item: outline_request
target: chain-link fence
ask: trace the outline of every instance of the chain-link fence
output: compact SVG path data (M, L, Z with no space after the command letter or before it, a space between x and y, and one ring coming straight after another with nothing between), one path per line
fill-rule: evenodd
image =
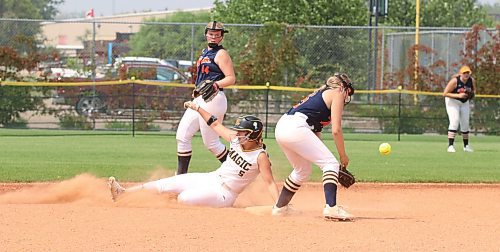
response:
M141 81L132 82L111 82L101 83L92 91L91 83L80 85L37 87L37 92L33 92L33 87L24 85L6 85L1 87L0 102L29 100L43 105L43 110L36 106L19 112L20 119L2 125L7 128L55 129L111 131L118 131L135 134L136 131L153 131L176 132L179 120L184 112L183 103L191 99L192 86L177 84L163 84ZM399 90L384 90L380 91L360 91L355 94L355 98L345 109L343 119L344 132L361 133L412 134L446 134L448 127L448 120L445 109L443 97L438 93L424 93ZM226 125L232 124L237 117L243 114L252 114L261 118L266 126L266 137L273 132L278 119L295 104L313 90L274 86L258 86L242 89L235 86L225 90L229 105L224 122ZM489 97L477 97L471 102L472 106L471 133L500 135L500 126L498 122L500 99ZM29 92L9 92L18 95L4 95L10 91L20 90L31 89ZM1 107L0 114L9 112L9 107ZM324 132L329 132L331 128L326 128ZM371 100L366 97L372 95Z
M388 80L383 77L400 72L413 65L414 58L408 56L415 42L414 27L347 27L272 25L237 25L227 24L228 33L223 42L233 58L239 79L244 84L263 84L268 81L276 85L293 86L308 83L322 83L327 75L335 71L347 72L361 89L381 89ZM186 62L193 63L205 46L204 31L205 24L192 23L122 22L100 20L66 21L51 21L0 19L1 32L0 37L0 46L14 49L20 53L27 53L29 43L35 43L39 52L46 52L45 59L39 61L37 67L44 72L47 78L64 77L111 78L116 76L115 64L120 57L131 56L149 57L162 60L181 68L185 67ZM441 61L440 69L435 70L446 79L459 68L465 47L465 34L471 29L461 28L420 28L420 49L418 60L420 68L429 68ZM492 39L488 32L496 34L494 29L486 29L479 34L476 51ZM260 68L266 79L260 79L247 71ZM61 68L69 70L63 73L56 72L51 74L51 68ZM26 40L33 37L33 41Z
M17 114L28 120L29 127L68 128L64 126L91 129L117 129L174 130L182 113L182 102L189 98L191 91L187 85L163 86L157 83L192 83L194 64L200 52L206 45L203 33L206 24L110 21L102 20L56 21L0 19L0 77L2 81L44 83L48 85L0 86L0 104L7 104L1 108L4 119L0 123L4 126L15 125L12 99L19 101L39 101L41 106L23 107ZM447 121L442 96L401 93L379 93L375 90L395 89L399 85L405 90L442 91L451 74L456 72L470 48L466 41L469 28L421 28L417 57L415 53L415 38L414 27L345 27L299 26L275 24L257 25L225 24L229 31L222 42L231 55L237 75L237 85L263 85L313 88L322 83L334 72L347 72L358 90L372 90L364 93L358 91L352 104L348 106L345 117L347 128L353 132L420 133L445 133ZM293 90L253 90L227 89L230 104L228 119L242 113L251 113L265 117L271 130L278 117L292 104L307 94ZM477 133L499 134L498 124L488 125L499 120L497 94L492 97L478 97L474 103L472 125ZM485 29L480 31L472 50L474 54L489 43L498 43L498 30ZM153 81L152 85L133 84L115 85L105 82L119 80L126 82L131 79ZM418 74L428 76L419 83L415 82L412 67L418 58ZM65 82L92 82L84 85L61 85ZM33 122L36 114L39 122Z

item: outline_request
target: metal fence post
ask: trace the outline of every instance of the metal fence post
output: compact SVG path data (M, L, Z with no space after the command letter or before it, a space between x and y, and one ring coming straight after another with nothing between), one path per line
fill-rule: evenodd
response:
M402 91L401 93L402 87L400 86L398 86L399 95L398 102L398 141L400 141L401 124L401 101Z
M194 25L195 24L191 25L191 48L190 57L191 65L194 60L194 52L195 48L194 50L195 36L195 29Z
M380 89L382 90L384 89L383 85L384 77L385 56L384 58L385 54L384 52L385 48L385 29L382 29L381 47L381 55L380 80Z
M265 122L266 126L265 127L265 138L269 137L268 136L267 134L268 132L268 123L269 105L269 99L270 83L268 82L266 82L266 100L265 98L266 104Z
M132 129L133 137L135 137L135 84L133 80L132 82Z

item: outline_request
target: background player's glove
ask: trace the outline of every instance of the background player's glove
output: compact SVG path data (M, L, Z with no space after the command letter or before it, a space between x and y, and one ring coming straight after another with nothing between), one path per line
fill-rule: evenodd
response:
M196 87L195 92L197 92L202 95L202 97L205 102L209 102L210 101L217 95L219 91L219 87L217 83L211 80L204 80Z
M355 178L353 174L347 170L347 168L343 166L340 166L339 171L339 175L338 180L341 185L346 188L348 188L355 183Z
M466 88L465 91L466 95L467 93L467 98L470 100L474 98L475 94L475 92L470 88Z

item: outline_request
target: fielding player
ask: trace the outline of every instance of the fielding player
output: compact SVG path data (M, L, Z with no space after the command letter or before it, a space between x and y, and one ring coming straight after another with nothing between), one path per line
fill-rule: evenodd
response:
M321 132L323 127L331 123L333 138L340 157L340 165L347 167L349 160L345 150L341 122L344 106L350 102L354 89L349 78L346 74L336 74L327 80L326 84L322 86L293 107L279 119L275 129L275 136L277 141L293 168L292 173L286 179L278 200L272 211L272 215L285 215L290 212L289 203L294 195L305 181L307 181L312 171L312 163L316 164L323 172L323 185L326 202L323 212L325 219L350 220L352 216L339 206L336 201L339 172L339 163L327 146L321 141Z
M197 62L197 76L195 84L197 86L202 82L206 80L212 80L214 88L216 88L218 93L213 99L208 102L202 99L201 95L193 93L194 101L216 117L222 122L227 109L227 99L223 91L223 87L234 85L236 80L232 61L229 54L221 44L224 34L228 32L220 22L213 21L207 24L205 31L205 35L208 46L202 52ZM225 161L228 152L224 144L220 142L219 137L202 119L197 113L191 110L186 110L179 123L176 135L177 143L178 167L177 174L187 173L192 153L192 139L195 133L200 130L204 145L212 152L221 163Z
M464 148L462 149L466 152L473 152L473 150L469 144L469 128L470 106L470 101L474 96L476 88L476 81L471 76L471 69L467 66L462 66L459 71L458 75L453 77L448 83L443 93L445 97L446 110L449 118L448 137L448 145L447 152L455 153L456 151L453 145L455 137L457 133L459 125L462 135Z
M242 116L238 118L234 126L229 129L223 126L216 117L209 113L194 102L186 102L184 106L201 115L204 122L223 138L231 143L228 153L228 157L217 170L207 173L187 173L146 183L132 188L125 189L118 184L114 177L109 177L109 184L114 201L121 193L146 189L154 190L158 192L167 192L178 193L177 201L190 205L199 205L215 207L231 207L239 194L260 174L267 186L273 200L277 200L279 192L272 173L270 161L262 140L263 125L260 119L254 116Z

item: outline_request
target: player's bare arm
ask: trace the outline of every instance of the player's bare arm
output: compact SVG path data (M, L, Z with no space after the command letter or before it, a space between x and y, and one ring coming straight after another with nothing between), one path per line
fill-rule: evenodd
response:
M330 92L331 97L332 95L331 106L331 116L332 134L339 156L341 165L347 167L348 163L349 163L349 159L346 153L345 148L342 127L341 123L343 110L344 108L344 103L346 94L340 89L335 89Z
M221 79L222 80L216 81L220 88L230 86L235 84L236 80L235 74L232 61L229 54L226 50L220 50L217 54L214 60L224 74L225 78Z
M220 123L218 119L217 119L211 114L202 108L197 104L195 102L189 101L184 103L184 107L187 108L197 111L212 129L217 132L217 134L227 141L229 142L231 137L229 136L237 134L235 133L237 132L227 128Z
M279 196L279 192L278 187L275 181L272 173L271 164L268 156L266 152L261 152L258 158L258 165L260 173L260 174L262 178L266 184L273 200L275 202L276 202Z

